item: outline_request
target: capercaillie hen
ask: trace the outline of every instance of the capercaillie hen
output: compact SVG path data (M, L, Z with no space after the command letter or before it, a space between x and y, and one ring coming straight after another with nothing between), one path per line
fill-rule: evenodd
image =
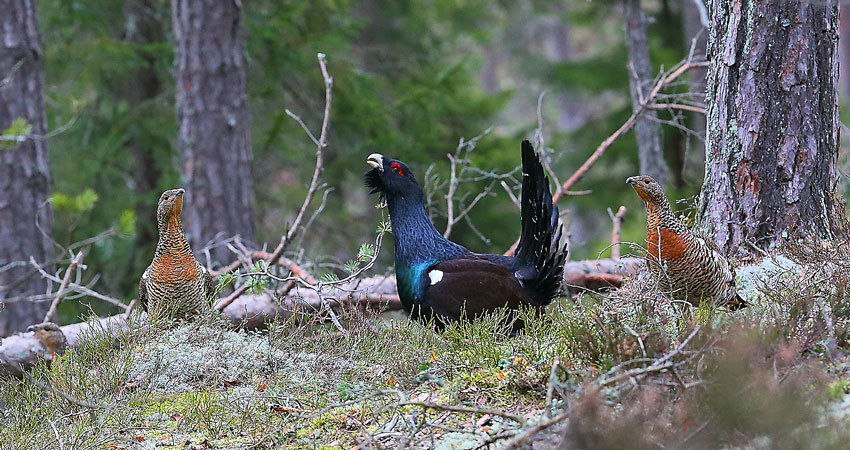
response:
M164 192L159 201L157 212L157 222L159 233L159 240L152 263L143 273L139 286L139 301L142 307L155 318L189 319L208 310L215 290L213 279L207 269L196 260L183 231L181 216L183 201L184 189L173 189Z
M33 325L27 328L27 332L33 332L35 337L49 353L51 363L55 362L60 357L65 353L67 346L67 338L61 330L58 325L52 322L45 322Z
M647 236L648 254L647 261L651 276L663 294L674 300L683 300L697 307L702 301L713 301L714 305L734 310L748 305L737 293L735 285L735 273L731 265L719 248L712 240L699 235L687 228L675 215L663 189L654 179L648 176L634 176L626 180L645 203L647 218Z

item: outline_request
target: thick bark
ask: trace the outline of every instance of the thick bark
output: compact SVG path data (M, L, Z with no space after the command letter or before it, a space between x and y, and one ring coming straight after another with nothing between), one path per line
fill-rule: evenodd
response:
M250 242L253 238L251 160L250 119L246 101L246 66L240 2L211 0L172 0L172 15L177 65L176 108L179 125L178 141L182 158L182 180L187 192L184 209L184 226L197 249L218 235L225 237L237 235ZM220 261L230 260L230 254L224 247L212 255Z
M640 0L623 0L627 47L629 56L629 82L633 108L638 109L642 98L648 94L653 81L653 75L650 58L646 22ZM666 181L666 166L661 145L660 126L656 120L657 114L653 111L648 111L636 123L634 129L638 146L640 169L641 174L648 175L652 177L664 187Z
M840 7L839 46L840 87L840 95L846 101L850 101L850 4L842 3Z
M838 8L836 2L813 2L802 0L713 0L709 6L711 24L708 53L710 61L707 101L708 136L706 146L706 176L700 199L700 214L703 227L727 253L754 254L753 244L763 248L781 244L799 233L830 234L833 224L833 193L838 142Z
M43 81L42 56L35 5L32 0L0 0L0 97L0 131L8 129L12 122L21 118L32 126L31 136L13 149L0 149L0 267L12 261L28 260L31 256L41 263L52 257L51 241L36 228L36 221L46 233L50 233L52 225L52 210L49 204L40 208L50 194L50 174L46 141L43 137L46 132L46 120L42 92ZM5 298L44 293L48 285L28 265L0 272L0 303ZM5 311L0 312L0 336L25 329L27 325L41 320L48 307L48 303L15 302L7 305Z
M289 318L298 313L315 313L326 308L313 290L294 289L283 299L274 299L268 295L243 295L224 309L221 314L236 326L248 329L263 329L269 321ZM567 262L564 275L565 289L570 294L588 290L597 290L620 286L625 278L634 277L640 270L643 260L635 258ZM327 296L337 298L326 301L335 310L358 308L376 311L389 311L403 309L397 294L395 276L358 279L336 292L322 292ZM21 369L28 370L41 358L46 357L45 350L38 342L32 333L28 332L4 339L0 345L0 375L7 374L21 377ZM75 348L81 344L89 329L104 330L111 333L118 333L127 330L127 319L124 313L94 321L67 325L61 328L68 340L68 348Z

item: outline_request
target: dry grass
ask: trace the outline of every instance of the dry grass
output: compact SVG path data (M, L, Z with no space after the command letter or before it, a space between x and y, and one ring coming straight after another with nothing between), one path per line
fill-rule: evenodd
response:
M0 448L415 448L473 448L477 446L520 448L838 448L850 438L844 430L847 413L836 405L845 400L848 387L846 271L820 241L789 249L790 266L752 277L755 304L746 311L733 314L709 310L682 310L660 299L640 281L606 297L586 296L575 303L564 299L539 318L526 311L519 318L529 325L525 331L511 337L507 316L499 314L438 331L400 316L390 319L348 310L342 317L347 335L326 324L279 322L263 333L236 332L218 320L175 326L136 326L116 340L94 332L83 347L72 350L52 367L40 366L25 380L13 380L0 384L1 419ZM45 381L55 392L45 392Z

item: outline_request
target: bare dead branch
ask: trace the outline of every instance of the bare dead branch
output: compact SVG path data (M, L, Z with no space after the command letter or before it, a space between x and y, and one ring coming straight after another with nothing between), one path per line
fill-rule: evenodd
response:
M669 73L660 78L655 84L641 104L632 114L614 133L604 140L590 156L561 186L561 190L553 196L553 203L557 203L563 196L565 192L569 191L587 172L601 157L610 147L615 142L627 132L632 129L639 118L649 107L648 105L655 103L655 100L661 91L672 83L689 70L700 67L707 67L708 63L704 61L695 61L685 60L680 63Z
M76 255L68 267L52 302L42 322L54 322L59 304L68 291L66 290L70 281L72 273L76 270L77 266L81 264L83 259L83 252L79 251Z
M332 94L333 78L328 74L327 67L326 55L320 52L317 56L325 87L325 105L320 134L317 140L299 118L287 110L287 114L296 119L305 129L308 135L317 147L314 171L308 191L296 217L287 233L282 237L278 245L266 261L269 262L277 260L282 254L285 248L289 244L299 231L301 222L319 187L319 179L323 169L323 158L324 150L327 146L327 138L329 126L332 101ZM244 284L215 306L214 310L221 310L247 291L248 285Z
M67 284L67 288L85 295L96 298L126 310L127 305L117 299L97 292L85 286L69 281ZM31 257L30 260L30 264L38 270L42 277L57 283L61 283L64 281L53 275L48 273Z
M612 221L612 240L611 255L612 259L620 259L620 232L621 226L626 210L626 206L620 206L616 214L612 213L611 208L608 209L608 213Z

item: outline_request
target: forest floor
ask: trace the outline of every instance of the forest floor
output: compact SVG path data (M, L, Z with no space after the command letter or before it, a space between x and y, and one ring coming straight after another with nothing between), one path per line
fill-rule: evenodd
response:
M833 262L825 263L820 249L812 247L793 257L768 257L759 264L739 270L739 287L752 306L737 312L678 307L660 299L638 279L616 292L557 302L542 319L524 311L525 330L513 336L507 332L503 313L438 331L402 316L388 317L348 311L343 333L333 326L280 321L264 332L233 331L223 320L189 324L136 324L116 339L99 330L51 366L40 365L25 380L0 383L0 448L102 449L423 448L845 448L850 439L850 364L848 342L847 268Z

